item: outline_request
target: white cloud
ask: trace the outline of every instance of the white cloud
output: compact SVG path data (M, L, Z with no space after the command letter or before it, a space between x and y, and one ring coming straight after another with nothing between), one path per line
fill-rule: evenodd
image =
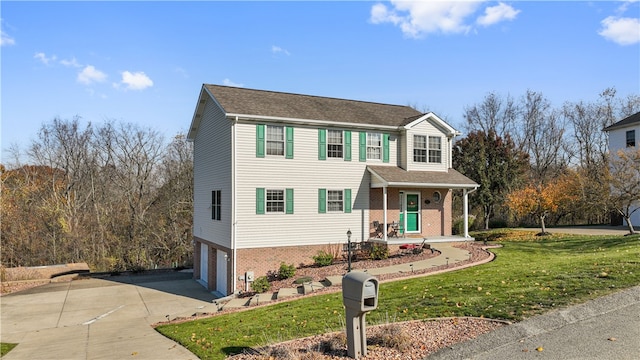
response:
M640 42L640 20L637 18L629 18L610 16L601 21L602 29L597 33L606 39L614 42L620 45L631 45Z
M487 7L484 14L477 19L477 24L484 26L489 26L505 20L513 21L521 11L515 9L511 6L501 2L496 6Z
M276 54L278 53L282 53L289 56L290 54L287 50L275 45L271 48L272 53Z
M122 83L126 85L126 89L133 90L143 90L149 87L153 86L153 81L143 72L138 72L132 73L128 71L124 71L122 74Z
M0 30L0 46L10 46L15 44L15 39L9 35L3 30Z
M61 64L67 67L73 67L77 68L82 67L82 65L78 63L75 57L74 57L70 59L69 60L65 59L60 60L60 64Z
M98 70L92 65L88 65L81 70L77 77L77 81L84 84L88 85L95 82L102 82L106 80L107 76L106 74Z
M45 53L40 52L35 54L34 53L34 58L39 60L41 62L46 65L49 65L50 62L56 61L57 57L56 55L50 56L52 57L47 57Z
M225 78L223 81L223 85L229 86L240 87L244 87L244 85L242 84L235 83L230 80L231 79Z
M384 4L377 4L372 7L370 21L375 24L385 23L388 22L400 27L402 31L406 36L418 38L431 33L467 33L472 28L464 21L475 12L480 5L482 1L429 1L419 2L397 1L391 1L392 9L387 8Z

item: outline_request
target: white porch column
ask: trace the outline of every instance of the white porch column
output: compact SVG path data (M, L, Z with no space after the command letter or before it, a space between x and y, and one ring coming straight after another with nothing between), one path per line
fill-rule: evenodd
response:
M463 189L463 214L464 220L463 218L464 230L464 236L465 238L469 238L468 223L468 195L469 193L467 189Z
M386 243L387 241L387 222L388 224L387 217L387 204L388 200L387 199L388 194L387 193L387 186L383 187L383 226L384 236L383 238Z

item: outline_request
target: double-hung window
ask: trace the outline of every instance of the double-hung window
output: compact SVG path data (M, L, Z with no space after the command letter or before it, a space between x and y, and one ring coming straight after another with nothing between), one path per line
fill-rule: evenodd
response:
M626 146L629 147L633 147L636 145L635 134L635 130L628 130L630 131L626 131Z
M318 189L318 213L341 212L348 213L352 213L351 193L351 189L335 190L322 189Z
M267 125L263 124L256 124L256 158L264 158L265 155L282 157L283 156L287 159L293 159L294 155L294 145L293 138L294 128L290 126Z
M343 190L327 190L327 211L332 212L342 212L344 207L343 196Z
M413 162L420 162L427 163L427 137L423 135L414 135L413 140Z
M380 133L366 133L367 140L366 144L367 148L366 149L367 159L381 160L382 156L382 138Z
M211 207L212 211L211 215L213 220L221 220L221 190L215 190L213 191L212 192L212 203Z
M442 163L441 137L429 136L428 141L429 141L428 146L429 146L428 153L428 163Z
M275 214L279 213L286 214L294 214L294 188L280 189L274 189L256 188L256 214Z
M327 156L331 158L343 158L343 132L340 130L327 130Z
M266 149L267 155L274 155L283 156L284 154L285 143L284 132L284 126L277 126L267 125L266 130Z
M285 209L285 201L284 190L266 190L266 213L284 213Z

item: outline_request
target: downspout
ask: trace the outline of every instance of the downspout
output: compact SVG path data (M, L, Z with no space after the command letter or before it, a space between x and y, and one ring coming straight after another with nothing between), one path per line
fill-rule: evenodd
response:
M467 188L463 189L463 216L464 232L464 236L465 238L469 238L468 223L468 195L476 191L478 187L474 187L470 192Z
M231 186L232 198L232 202L231 204L232 208L231 212L232 216L231 223L232 226L231 231L231 246L233 254L232 271L232 294L236 292L237 286L237 274L236 276L237 265L236 232L236 220L237 216L236 212L237 208L236 181L236 150L237 138L236 140L237 133L236 129L238 121L238 116L236 116L233 122L232 129L232 173L231 177L232 182Z

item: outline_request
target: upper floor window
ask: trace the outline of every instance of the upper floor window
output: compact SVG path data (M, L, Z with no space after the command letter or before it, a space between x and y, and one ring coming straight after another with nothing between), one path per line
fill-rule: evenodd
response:
M432 163L442 163L442 151L441 138L436 136L414 135L413 148L413 162Z
M429 145L428 143L429 149L429 163L440 163L442 162L442 158L441 139L440 137L429 136L428 141L429 139Z
M268 125L262 124L256 124L256 157L264 159L265 155L276 156L283 156L288 159L293 159L293 152L294 148L293 137L293 127L285 126Z
M380 133L367 133L366 154L366 159L377 159L377 160L381 159L382 151L382 138Z
M327 130L327 156L331 158L331 157L336 158L343 158L343 132L340 130Z
M631 131L626 131L626 146L628 147L632 147L636 146L635 135L635 130L629 130Z
M284 154L285 143L284 132L284 126L276 126L268 125L266 128L266 145L267 155L276 155L283 156Z
M221 220L221 190L215 190L213 191L212 192L212 203L211 207L212 211L212 219L215 220Z
M427 137L422 135L414 135L413 142L413 162L427 162Z

